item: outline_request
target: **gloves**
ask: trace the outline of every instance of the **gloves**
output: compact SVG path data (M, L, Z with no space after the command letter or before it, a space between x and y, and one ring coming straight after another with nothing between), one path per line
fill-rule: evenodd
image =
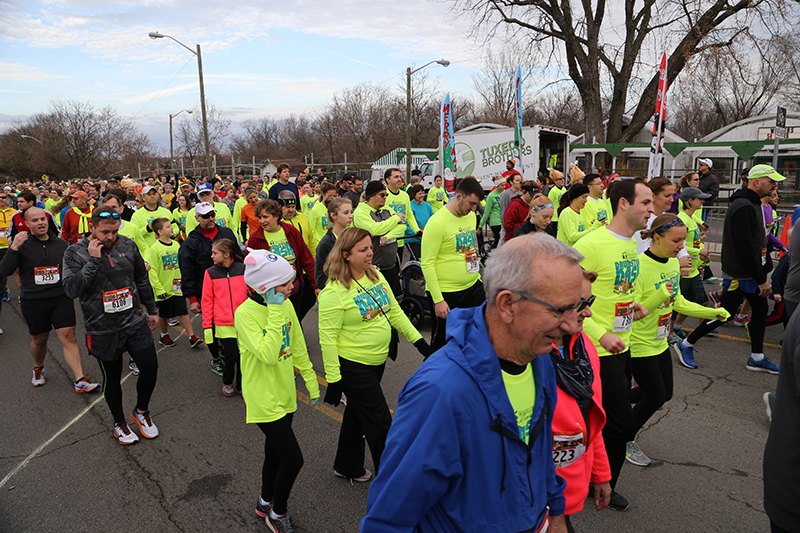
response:
M341 397L343 392L342 382L341 380L334 383L329 382L327 388L324 399L324 402L334 406L335 407L339 405L341 401Z
M204 341L206 345L208 345L212 344L214 339L213 330L212 328L207 328L205 329L204 330Z
M426 360L431 354L432 356L433 351L426 341L424 339L420 339L414 343L414 346L423 357L423 360Z
M311 405L312 407L316 406L319 401L319 397L316 397L311 399Z
M284 295L280 292L276 292L274 288L270 288L263 296L264 300L267 305L282 305L285 299Z
M157 296L156 297L157 300L163 300L167 299L168 295L167 293L164 293Z

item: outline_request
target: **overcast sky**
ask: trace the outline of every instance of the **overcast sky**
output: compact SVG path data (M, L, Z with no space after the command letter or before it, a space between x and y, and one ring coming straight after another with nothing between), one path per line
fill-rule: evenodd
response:
M51 98L88 101L97 107L110 105L123 115L132 118L159 147L168 147L168 115L199 104L197 61L190 52L169 39L151 40L147 34L154 30L174 37L191 48L201 44L207 101L219 106L234 124L249 118L278 117L320 109L337 90L363 82L384 83L395 91L406 68L444 57L452 62L449 67L431 66L430 79L439 78L440 90L466 95L472 92L470 73L481 66L481 50L465 38L469 20L457 19L448 12L450 3L421 0L391 1L369 0L212 1L205 0L141 1L78 0L48 1L0 0L0 126L47 109Z

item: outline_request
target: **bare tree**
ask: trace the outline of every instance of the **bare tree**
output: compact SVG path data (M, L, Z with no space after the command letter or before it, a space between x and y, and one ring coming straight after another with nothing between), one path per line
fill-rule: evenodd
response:
M524 57L524 53L514 49L505 50L499 54L494 54L489 47L484 60L484 68L472 75L473 88L479 96L477 110L481 122L486 122L513 126L514 122L515 84L517 69L521 67L521 80L524 88L531 79L533 71L529 65L520 65L520 58Z
M259 159L279 158L283 156L283 149L281 135L281 121L269 118L263 118L255 120L247 120L242 123L243 133L231 137L230 149L237 156L247 155L254 156Z
M194 107L192 115L181 119L178 123L175 136L178 142L179 152L183 152L189 159L198 161L205 156L205 149L202 116L199 107ZM209 156L218 155L222 153L229 143L230 120L226 119L221 109L208 102L206 106L210 152Z

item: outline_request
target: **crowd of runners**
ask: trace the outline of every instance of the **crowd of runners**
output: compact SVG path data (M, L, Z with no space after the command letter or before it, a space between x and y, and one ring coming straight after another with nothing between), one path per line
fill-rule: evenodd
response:
M689 172L677 183L664 177L646 181L595 172L544 170L528 181L509 162L487 195L478 180L468 176L445 188L439 175L426 191L416 170L407 182L397 168L366 184L354 173L330 180L323 171L293 173L287 164L270 177L240 175L198 180L175 176L10 183L0 193L0 287L7 302L11 282L17 285L20 307L31 336L32 386L45 386L45 357L50 330L55 329L77 393L102 392L113 418L113 437L126 446L142 438L153 439L160 435L149 406L159 373L156 346L175 347L170 328L181 328L191 349L208 350L208 368L220 376L223 396L244 395L247 423L256 424L266 439L261 487L254 512L275 532L295 531L287 506L293 483L303 465L303 454L291 426L297 406L295 371L302 377L311 401L345 406L332 474L358 482L372 482L362 531L513 531L573 531L569 516L581 511L588 494L597 509L627 510L629 502L616 490L624 462L647 467L651 461L636 443L636 434L673 393L673 356L688 372L699 367L694 345L728 320L746 327L752 347L744 368L778 375L780 368L763 354L764 330L769 323L787 324L800 299L800 267L787 252L773 270L773 250L790 252L775 235L778 174L772 167L757 164L742 176L743 186L731 196L724 223L719 279L712 274L703 204L720 194L712 160L702 159L698 172ZM420 367L403 388L393 417L380 385L387 360L397 358L400 334L420 352ZM86 374L76 333L75 299L81 307L87 353L96 358L103 377L100 384ZM125 364L137 378L135 403L127 417L120 382ZM406 310L427 309L433 325L430 339L423 338ZM313 368L307 349L307 337L318 334L324 368ZM410 292L406 266L417 267L425 296ZM796 512L782 508L769 516L778 532ZM318 322L302 321L316 305ZM375 473L364 467L368 445ZM321 397L318 374L328 383ZM190 320L202 313L199 329ZM690 330L687 317L699 319Z

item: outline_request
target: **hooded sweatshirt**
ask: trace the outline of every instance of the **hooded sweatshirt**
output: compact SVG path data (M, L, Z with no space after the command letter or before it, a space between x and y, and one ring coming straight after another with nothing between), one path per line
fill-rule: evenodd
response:
M403 387L382 458L380 472L370 488L366 514L361 524L362 533L407 531L440 533L470 531L505 533L537 530L547 514L556 516L564 513L564 480L556 474L553 460L551 422L557 399L555 375L549 356L539 356L531 363L534 376L536 401L532 415L532 428L528 446L520 437L515 413L505 388L498 357L490 341L484 317L486 304L476 308L454 309L448 314L447 344L424 363Z
M749 189L743 189L735 192L731 197L731 202L724 222L722 252L721 256L722 270L725 277L741 280L752 279L761 284L766 281L766 274L763 267L766 257L766 230L762 205L757 193Z

